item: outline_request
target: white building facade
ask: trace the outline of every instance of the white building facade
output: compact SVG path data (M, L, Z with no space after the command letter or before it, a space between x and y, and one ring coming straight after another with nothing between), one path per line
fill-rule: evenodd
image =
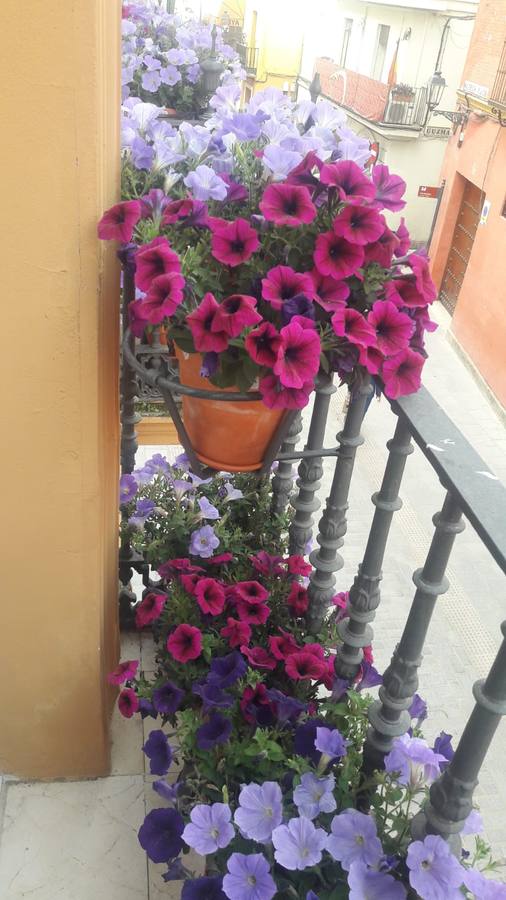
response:
M478 0L343 0L313 0L305 20L301 69L298 84L299 97L307 95L309 84L317 70L320 76L323 96L346 108L350 126L377 146L378 158L407 181L405 215L414 241L424 244L429 235L437 201L432 192L420 192L421 187L438 188L440 171L446 145L453 123L429 110L427 82L438 70L446 82L438 109L456 110L456 96L473 26Z

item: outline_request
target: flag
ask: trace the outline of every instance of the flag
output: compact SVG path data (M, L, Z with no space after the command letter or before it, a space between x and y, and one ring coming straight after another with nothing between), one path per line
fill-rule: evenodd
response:
M397 41L396 46L392 60L387 79L387 83L389 87L393 87L397 82L397 63L400 38Z

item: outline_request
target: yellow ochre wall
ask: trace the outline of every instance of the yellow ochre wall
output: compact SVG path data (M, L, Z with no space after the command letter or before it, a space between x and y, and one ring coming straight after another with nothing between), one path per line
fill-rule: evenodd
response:
M303 38L304 6L301 0L246 0L244 31L247 45L259 47L258 66L253 86L249 79L248 84L253 87L253 93L263 90L268 87L275 87L283 91L285 82L294 87L300 68Z
M0 772L27 777L92 776L107 773L109 766L109 720L113 695L104 682L106 673L116 663L118 648L117 612L118 338L118 271L113 249L96 241L96 220L119 196L120 0L1 0L0 31L4 37L0 62L2 207L0 243L2 303L2 401L1 502L0 735Z

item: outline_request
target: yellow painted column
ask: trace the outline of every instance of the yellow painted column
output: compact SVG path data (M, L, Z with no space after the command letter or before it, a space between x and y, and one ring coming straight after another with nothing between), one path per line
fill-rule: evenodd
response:
M4 36L0 65L2 140L0 146L2 201L0 248L2 308L1 360L3 437L0 453L1 514L0 717L0 772L27 777L92 776L107 773L109 766L109 720L113 697L104 677L117 658L118 303L118 270L113 248L96 240L96 223L103 210L119 198L120 0L40 0L28 3L1 0L0 31Z

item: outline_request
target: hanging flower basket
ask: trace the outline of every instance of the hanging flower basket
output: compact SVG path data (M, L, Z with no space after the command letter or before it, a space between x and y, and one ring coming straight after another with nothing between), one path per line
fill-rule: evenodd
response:
M284 410L270 409L260 400L245 401L215 400L183 395L183 420L194 450L201 461L214 469L233 472L258 470L262 467L265 454L284 416ZM202 359L201 354L187 354L176 348L181 384L201 390L216 392L216 388L200 374ZM224 393L236 391L236 387L223 389Z

